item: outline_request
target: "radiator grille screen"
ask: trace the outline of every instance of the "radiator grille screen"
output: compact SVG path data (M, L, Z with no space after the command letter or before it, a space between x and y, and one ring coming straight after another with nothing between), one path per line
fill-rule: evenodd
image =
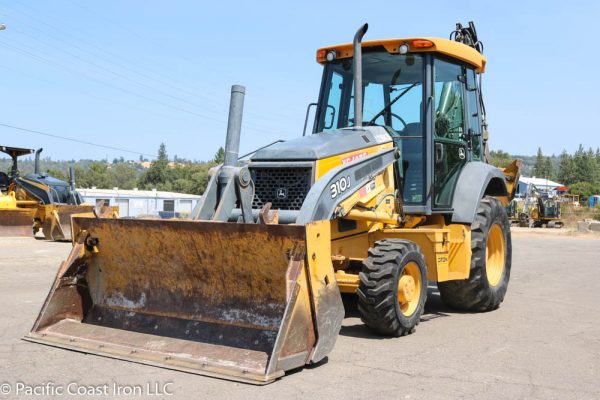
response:
M250 171L255 185L255 194L253 202L253 208L260 209L268 202L272 202L272 209L287 210L300 210L306 196L310 190L312 169L309 167L251 167Z

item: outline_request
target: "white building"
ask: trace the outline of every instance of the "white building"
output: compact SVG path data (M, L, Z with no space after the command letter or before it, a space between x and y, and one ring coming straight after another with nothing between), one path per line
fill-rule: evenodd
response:
M155 216L161 215L172 216L178 214L184 216L189 215L201 197L202 196L153 190L124 190L116 188L110 189L98 189L94 187L90 189L77 189L86 203L97 205L102 205L119 206L119 217Z
M535 189L544 192L552 193L556 194L557 189L565 187L560 183L555 182L551 180L543 178L529 177L525 177L521 176L519 179L519 184L517 193L524 195L527 191L528 185L532 184Z

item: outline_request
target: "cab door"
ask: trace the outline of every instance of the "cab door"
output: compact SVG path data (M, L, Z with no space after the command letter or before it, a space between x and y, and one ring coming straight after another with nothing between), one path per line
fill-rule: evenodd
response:
M434 194L433 209L450 209L456 183L462 169L467 162L468 154L466 118L465 89L465 69L460 65L435 58L434 63L434 144Z

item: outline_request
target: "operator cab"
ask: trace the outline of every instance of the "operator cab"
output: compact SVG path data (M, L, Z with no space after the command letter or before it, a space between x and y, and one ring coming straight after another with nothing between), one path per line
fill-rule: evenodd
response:
M4 146L0 146L0 152L5 153L10 156L12 160L12 164L10 169L7 173L3 171L0 171L0 192L4 194L7 192L12 182L19 174L17 159L18 157L31 154L36 151L33 149L20 148Z
M463 166L469 161L481 161L484 157L482 108L476 73L484 71L485 59L477 50L458 42L442 39L393 39L382 41L362 42L363 127L380 126L385 128L402 154L395 168L398 177L403 177L403 199L407 213L450 209L456 182ZM317 58L324 68L313 133L327 132L354 126L354 87L351 48L349 44L319 49ZM468 55L459 59L453 54Z

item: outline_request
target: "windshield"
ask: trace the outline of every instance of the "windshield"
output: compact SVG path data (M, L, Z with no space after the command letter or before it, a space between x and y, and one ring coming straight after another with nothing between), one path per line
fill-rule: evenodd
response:
M363 125L378 125L390 127L395 131L400 132L406 129L409 124L421 124L422 114L421 110L423 93L422 87L423 75L423 63L422 56L415 54L400 55L396 54L391 54L384 50L378 51L370 51L366 48L363 57ZM343 59L326 64L324 86L321 101L321 108L317 128L317 132L353 126L354 118L352 59Z
M416 54L391 54L383 49L363 49L363 125L378 125L386 127L393 138L395 146L401 150L402 157L397 166L398 172L404 176L404 202L408 204L423 204L425 200L424 190L423 125L423 91L424 63L423 56ZM325 69L316 132L325 132L354 125L353 81L352 68L352 59L343 59L326 64Z

